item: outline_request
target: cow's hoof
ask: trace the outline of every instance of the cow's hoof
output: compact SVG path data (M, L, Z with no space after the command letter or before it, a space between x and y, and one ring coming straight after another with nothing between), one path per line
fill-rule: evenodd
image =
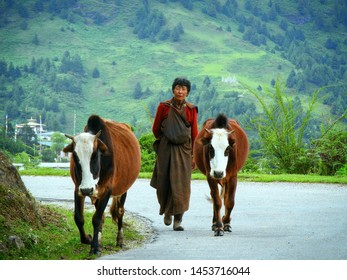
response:
M224 228L223 226L224 231L228 232L232 232L232 226L231 228L230 224L224 224Z
M83 238L81 238L81 243L84 244L91 244L92 242L92 237L89 233L89 235L87 235Z
M89 253L90 256L97 255L95 256L100 256L101 254L101 250L97 248L91 248L90 252Z
M216 224L214 223L211 228L213 232L214 231L216 230Z
M123 246L124 240L124 236L123 229L122 229L120 230L119 230L117 235L116 242L116 246L120 247L121 249Z
M214 235L217 236L223 236L224 235L224 231L222 230L216 230Z

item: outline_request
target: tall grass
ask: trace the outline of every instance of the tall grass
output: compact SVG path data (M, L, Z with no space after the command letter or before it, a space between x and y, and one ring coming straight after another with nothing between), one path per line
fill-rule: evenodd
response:
M26 247L23 248L9 247L0 251L0 260L79 260L96 258L89 255L90 245L81 244L78 230L75 224L72 211L56 206L43 205L39 207L46 209L46 213L43 217L44 221L44 227L35 228L30 224L22 222L11 224L10 229L5 227L0 227L0 243L7 244L7 239L10 234L15 235L20 237ZM146 240L148 233L140 232L139 221L133 217L129 216L126 211L124 221L124 240L127 248L131 248L136 247ZM103 227L102 254L110 254L115 253L121 250L116 244L117 226L111 220L110 216L106 215ZM85 228L87 233L93 233L92 221L93 211L85 211Z
M306 151L304 148L304 135L312 116L313 111L319 95L322 89L317 90L313 92L311 100L309 100L305 114L300 111L301 107L295 107L292 99L287 96L284 91L281 83L277 80L274 92L266 94L268 98L267 100L256 91L244 84L243 85L260 103L263 114L253 120L252 124L257 131L262 142L263 150L265 155L273 160L274 164L281 170L287 173L305 173L307 168L306 159Z

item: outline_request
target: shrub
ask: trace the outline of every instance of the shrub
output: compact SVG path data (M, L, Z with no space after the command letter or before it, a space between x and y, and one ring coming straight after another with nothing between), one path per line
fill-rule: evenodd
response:
M346 171L347 159L347 131L332 131L323 137L319 139L313 141L317 155L321 158L320 169L320 175L336 175L338 170L340 174Z
M151 133L143 133L139 139L140 144L141 148L141 172L151 172L153 171L156 158L156 154L152 146L155 139L154 135Z

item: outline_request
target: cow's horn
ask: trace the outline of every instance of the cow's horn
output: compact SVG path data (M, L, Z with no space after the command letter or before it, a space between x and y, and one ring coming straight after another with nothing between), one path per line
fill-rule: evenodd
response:
M228 135L232 134L236 131L234 130L232 130L228 132Z
M210 134L212 134L212 131L206 128L205 127L206 132Z
M101 130L99 130L97 134L95 135L96 139L97 137L98 139L101 134Z
M74 140L74 137L67 134L65 134L66 137L72 140Z

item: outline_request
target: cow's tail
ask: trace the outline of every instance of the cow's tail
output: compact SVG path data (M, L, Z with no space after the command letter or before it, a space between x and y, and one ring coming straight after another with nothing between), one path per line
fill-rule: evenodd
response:
M115 224L118 224L119 228L120 227L122 226L118 223L121 222L122 224L122 221L125 209L124 208L125 201L126 197L126 192L125 194L118 196L114 196L110 207L110 214L111 212L112 219ZM120 218L120 222L119 220Z
M220 197L222 201L224 200L225 190L224 186L222 184L220 192ZM211 196L206 195L206 199L211 203L213 202Z
M224 186L222 185L221 187L220 196L222 200L224 200L225 190Z
M112 216L113 223L117 224L118 222L119 213L118 212L120 201L120 196L115 196L117 197L113 197L112 202L110 208L110 212Z

